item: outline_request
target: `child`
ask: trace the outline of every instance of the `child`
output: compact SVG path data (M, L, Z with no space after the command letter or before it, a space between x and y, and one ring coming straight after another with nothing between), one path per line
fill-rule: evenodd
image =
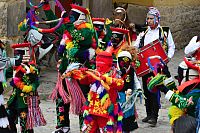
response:
M134 102L135 97L137 97L138 92L142 93L141 88L141 86L134 69L131 64L131 63L134 59L135 58L133 54L132 56L131 54L128 50L130 50L135 53L136 53L136 48L135 50L133 46L131 49L131 46L127 46L125 49L127 50L122 50L123 51L119 53L117 59L117 66L120 71L121 71L122 75L121 75L124 80L124 86L122 90L120 90L119 95L119 99L124 115L124 117L122 121L122 128L124 133L127 133L134 130L138 128L138 125L136 119L136 111L134 103L135 101Z

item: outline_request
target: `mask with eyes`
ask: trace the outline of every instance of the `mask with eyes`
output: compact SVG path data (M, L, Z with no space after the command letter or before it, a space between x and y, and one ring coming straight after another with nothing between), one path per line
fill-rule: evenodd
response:
M78 19L80 15L81 14L72 10L69 12L69 18L71 23L73 23L78 20Z
M94 24L95 29L97 33L98 37L102 35L103 34L104 26L105 25L98 24Z
M110 27L110 28L112 32L111 41L111 43L114 49L118 48L121 44L122 41L125 41L125 35L128 34L129 30L123 29L122 28Z
M123 34L113 33L112 32L111 41L111 42L114 48L117 48L120 44L122 41L124 37L124 35Z
M86 15L89 14L89 11L86 9L80 6L73 4L71 4L71 8L72 8L69 13L69 19L71 23L76 23L78 21L86 21Z
M130 69L132 58L131 54L127 51L123 51L119 53L118 56L117 61L117 65L118 69L122 72L122 76L123 75Z
M130 68L131 60L127 57L119 57L118 60L119 68L123 75L124 74L125 74L128 69Z

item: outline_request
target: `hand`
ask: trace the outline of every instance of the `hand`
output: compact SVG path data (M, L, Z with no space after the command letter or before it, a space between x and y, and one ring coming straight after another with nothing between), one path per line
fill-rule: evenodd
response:
M172 76L171 75L170 73L167 65L164 65L163 69L162 67L162 72L165 76L166 74L166 78L167 76L168 78Z
M162 75L158 73L155 77L152 77L148 84L148 90L152 92L157 92L158 87L159 85L163 85L164 83L165 78L166 80L166 76L164 75Z
M49 4L49 0L41 0L40 2L45 4Z
M79 69L79 67L82 65L79 63L73 63L69 64L66 71L71 71Z

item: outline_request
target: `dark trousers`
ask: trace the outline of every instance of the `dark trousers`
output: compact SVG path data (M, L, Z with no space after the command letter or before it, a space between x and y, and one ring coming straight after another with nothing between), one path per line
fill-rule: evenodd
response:
M17 133L16 125L18 122L18 118L19 116L20 120L21 133L32 133L34 132L33 129L28 129L26 128L27 118L28 108L22 108L17 110L13 107L8 107L7 109L9 122L10 126L11 129L13 133Z
M57 128L64 127L70 127L69 113L70 107L70 103L65 104L63 100L59 94L58 92L57 96L58 94L58 97L56 101L56 105L57 119ZM66 84L65 80L62 81L63 85L63 86L66 92L68 93Z
M58 95L57 93L58 97L56 101L56 105L57 119L57 126L58 128L63 127L70 127L69 111L70 109L70 103L65 104L63 100L59 94L58 92ZM78 81L78 85L79 84L82 91L86 99L90 88L89 89L89 85L81 85ZM83 123L83 119L84 119L81 113L79 116L79 120L80 128L82 127ZM62 83L64 88L67 93L68 93L68 92L65 80L63 80Z
M159 105L157 98L158 97L157 94L152 93L149 91L148 90L147 85L147 81L149 77L154 76L153 73L150 73L142 77L142 81L143 85L144 94L147 99L145 99L145 103L147 116L151 117L157 120L158 117Z

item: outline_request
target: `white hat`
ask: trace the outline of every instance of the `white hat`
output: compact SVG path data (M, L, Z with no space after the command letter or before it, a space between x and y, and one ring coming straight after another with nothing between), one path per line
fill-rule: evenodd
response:
M132 57L131 54L127 51L123 51L118 54L118 58L121 57L127 57L131 59L132 61Z

